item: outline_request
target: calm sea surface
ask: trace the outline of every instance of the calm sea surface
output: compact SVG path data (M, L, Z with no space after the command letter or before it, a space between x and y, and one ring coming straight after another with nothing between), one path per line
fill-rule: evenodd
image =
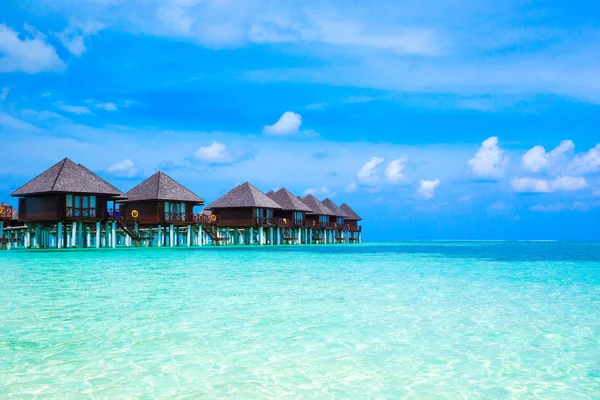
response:
M405 243L295 247L159 249L134 249L87 251L0 251L0 397L78 398L220 398L224 399L287 398L382 398L499 399L514 398L581 399L600 398L600 243L421 242Z

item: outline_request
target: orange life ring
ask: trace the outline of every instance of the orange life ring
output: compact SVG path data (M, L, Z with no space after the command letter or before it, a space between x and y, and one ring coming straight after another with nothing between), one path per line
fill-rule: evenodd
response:
M138 218L139 214L140 213L136 210L132 210L131 215L134 219Z
M4 210L2 206L0 206L0 214L2 214Z
M210 219L213 223L214 222L217 220L217 216L214 214L213 213L210 217Z
M316 225L316 221L312 221L312 226L315 226Z
M283 218L283 224L286 225L287 225L287 219L285 218Z

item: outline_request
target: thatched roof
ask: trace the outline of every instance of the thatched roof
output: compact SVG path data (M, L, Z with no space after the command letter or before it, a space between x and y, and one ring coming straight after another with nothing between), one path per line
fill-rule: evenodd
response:
M308 194L302 201L312 210L308 214L320 215L331 216L335 216L335 213L328 208L322 203L312 195Z
M322 202L325 206L335 213L336 217L348 218L348 214L345 212L333 202L329 199L327 198L322 201Z
M272 200L251 184L247 182L246 183L239 185L209 205L206 209L229 208L240 208L244 207L282 209L276 202Z
M276 192L271 191L266 195L280 205L283 210L292 211L296 211L309 212L313 211L306 204L286 189L283 188Z
M46 193L85 193L101 195L106 195L112 197L122 197L123 193L106 181L80 164L75 163L69 159L65 158L27 183L25 185L11 193L11 196L18 197L22 197L30 195Z
M343 203L340 207L340 209L344 211L348 216L349 217L345 218L346 220L357 221L361 221L362 219L360 216L345 203Z
M150 201L156 200L161 201L192 202L200 205L204 205L204 200L177 182L167 175L159 171L135 187L125 194L127 199L123 202Z

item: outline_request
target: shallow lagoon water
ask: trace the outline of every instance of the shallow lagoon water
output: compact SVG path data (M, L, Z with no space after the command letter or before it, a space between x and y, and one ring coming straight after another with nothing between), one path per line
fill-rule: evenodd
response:
M259 247L42 251L5 251L0 253L0 397L49 398L302 398L544 398L583 399L600 397L600 244L541 242L417 242L331 246Z

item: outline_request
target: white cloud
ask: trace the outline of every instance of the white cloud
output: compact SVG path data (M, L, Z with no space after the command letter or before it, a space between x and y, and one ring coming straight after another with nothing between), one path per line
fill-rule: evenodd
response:
M132 178L137 176L140 171L134 164L131 159L128 158L116 163L109 166L106 171L111 174L118 177L128 178Z
M327 187L323 186L322 187L316 188L309 188L304 191L304 196L311 195L315 196L319 196L323 195L324 196L330 194L330 190ZM329 196L332 197L332 195Z
M600 197L600 189L597 189L593 191L592 194L592 195L596 197Z
M79 115L87 115L92 114L91 110L88 108L84 106L75 106L61 103L60 105L59 103L59 108L64 111L67 112Z
M435 192L437 188L438 188L440 184L440 179L436 179L432 181L430 180L421 180L420 182L420 186L417 192L419 195L426 199L431 199L435 197Z
M194 157L199 160L203 162L210 163L228 163L232 161L232 157L228 150L226 145L215 141L211 145L199 147L194 153Z
M56 35L65 48L72 54L75 56L81 56L87 49L85 43L85 37L95 33L103 27L101 24L94 22L89 22L85 24L75 23L65 29L64 31L57 34Z
M276 123L272 125L268 125L264 127L263 132L270 135L286 135L290 134L297 133L302 123L302 119L301 115L290 111L287 111L282 115Z
M356 178L361 184L369 186L373 186L377 185L378 181L377 170L376 171L377 166L381 164L384 160L383 158L379 158L375 156L365 163L357 173Z
M530 178L512 178L511 185L515 191L523 193L548 193L564 191L576 191L584 189L588 186L584 177L563 176L559 176L553 180L549 180Z
M579 155L575 157L572 163L571 168L575 173L582 174L594 173L600 171L600 144L598 144L587 152Z
M406 177L403 173L405 166L405 157L391 161L385 171L385 178L386 182L393 185L397 185L402 183L406 181Z
M4 24L0 24L0 58L0 73L5 72L13 72L20 71L33 74L48 71L60 71L64 69L64 64L57 55L55 48L46 42L45 36L38 32L32 27L24 25L30 36L31 37L21 40L17 32L11 29Z
M98 103L94 105L98 108L100 108L106 111L116 111L117 109L116 103L108 102L106 103Z
M357 185L355 181L353 181L349 184L348 184L345 190L348 193L354 193L356 190L357 189Z
M499 142L497 137L493 136L485 140L480 148L472 159L468 163L474 176L482 178L500 178L504 175L505 169L508 163L508 157L503 157L503 151L499 146Z
M523 157L522 161L525 168L533 172L538 172L548 167L552 159L557 158L565 154L573 151L575 147L574 143L570 140L564 140L555 149L548 153L546 151L544 147L538 145L529 150Z
M4 86L0 92L0 102L1 102L5 101L8 96L9 92L9 88Z

